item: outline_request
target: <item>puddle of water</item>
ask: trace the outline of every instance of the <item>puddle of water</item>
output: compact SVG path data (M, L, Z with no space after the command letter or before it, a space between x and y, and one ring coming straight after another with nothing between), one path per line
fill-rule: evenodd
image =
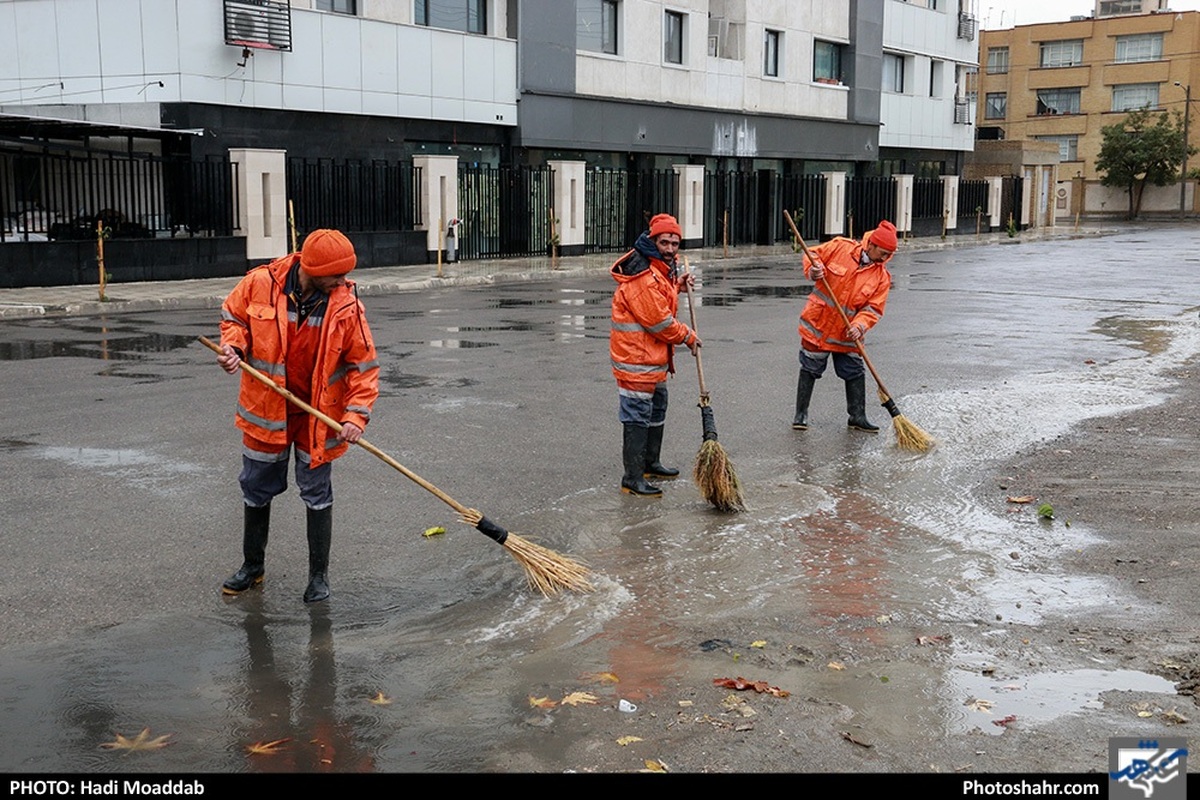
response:
M1086 710L1104 708L1101 694L1111 691L1175 694L1174 684L1164 678L1139 671L1119 670L1080 669L1070 671L1041 673L1011 678L986 676L980 673L960 671L949 673L947 686L941 694L952 709L959 702L958 712L949 719L950 733L963 733L977 728L985 733L998 735L1004 732L1006 726L993 724L1010 716L1014 717L1013 726L1029 726L1047 722L1062 716Z

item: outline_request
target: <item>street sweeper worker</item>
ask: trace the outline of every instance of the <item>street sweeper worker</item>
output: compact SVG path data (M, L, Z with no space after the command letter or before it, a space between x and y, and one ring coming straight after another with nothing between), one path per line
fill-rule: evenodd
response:
M883 315L892 280L886 265L898 247L896 228L890 221L883 220L859 242L845 237L837 237L810 249L813 259L803 258L804 274L815 283L800 316L799 329L802 344L799 353L800 368L792 429L807 430L809 426L808 409L814 384L822 375L832 354L835 373L845 384L849 428L874 433L880 429L868 420L865 411L865 365L856 345ZM830 290L850 321L848 326L829 297Z
M243 371L235 420L243 435L240 483L244 507L243 564L222 586L223 593L236 595L262 582L272 499L287 489L288 463L294 448L294 478L305 506L309 555L309 581L302 599L308 604L329 598L328 567L332 530L332 463L361 438L378 395L378 360L363 306L347 276L357 264L353 244L339 230L321 229L308 234L299 253L293 253L250 271L225 299L221 313L221 352L217 363L229 374L237 373L242 359L310 405L343 425L338 433Z
M662 465L660 458L668 402L667 379L674 371L673 351L676 345L685 344L694 355L702 343L694 330L676 319L679 292L692 284L691 273L680 273L677 258L683 232L674 216L660 213L651 218L648 230L639 235L632 249L620 257L610 270L617 285L612 302L610 349L612 370L618 384L618 416L624 430L622 492L644 496L661 496L662 490L645 478L674 478L680 470Z

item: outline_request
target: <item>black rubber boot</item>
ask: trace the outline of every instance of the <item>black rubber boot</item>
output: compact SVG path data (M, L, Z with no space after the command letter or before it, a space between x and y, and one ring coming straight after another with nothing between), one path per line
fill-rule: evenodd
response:
M879 432L879 427L870 423L865 414L865 376L859 376L858 378L845 381L848 416L848 428L871 433Z
M244 562L237 572L222 584L222 593L229 595L236 595L262 582L264 573L265 550L268 538L270 511L270 504L260 507L244 506L244 522L243 545Z
M667 467L660 463L660 455L665 425L648 427L647 442L645 456L645 466L643 474L645 478L668 479L677 477L681 473L678 469Z
M814 385L817 377L801 368L799 374L797 386L795 415L792 424L794 430L808 430L808 409Z
M642 496L662 496L662 489L647 482L644 476L646 450L649 428L629 423L624 423L623 453L624 475L621 481L621 492Z
M328 599L330 592L327 577L332 531L332 505L319 510L307 509L307 535L309 550L309 583L302 597L305 603L314 603Z

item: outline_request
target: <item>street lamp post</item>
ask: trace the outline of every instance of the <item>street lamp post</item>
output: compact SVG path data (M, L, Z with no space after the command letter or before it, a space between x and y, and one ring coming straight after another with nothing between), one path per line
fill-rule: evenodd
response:
M1188 134L1190 113L1190 85L1185 85L1177 81L1173 84L1185 89L1185 110L1183 128L1183 136L1184 144L1180 183L1180 217L1184 218L1186 214L1186 185L1188 153L1190 143Z

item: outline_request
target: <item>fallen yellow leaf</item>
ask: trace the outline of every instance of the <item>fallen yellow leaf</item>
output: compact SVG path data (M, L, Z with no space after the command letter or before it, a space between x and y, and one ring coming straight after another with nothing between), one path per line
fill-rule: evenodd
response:
M590 673L585 675L585 679L594 682L604 684L614 684L619 683L619 678L614 672L602 672L598 673Z
M433 526L435 527L430 527L425 530L422 535L425 537L431 537L437 535L443 534L446 532L444 527L440 526Z
M669 772L666 764L658 760L652 759L646 759L644 762L646 769L643 771L654 772Z
M764 648L768 642L765 640L758 640L749 644L753 648Z
M135 738L130 739L118 733L116 735L116 741L103 743L99 747L107 749L120 749L132 751L151 750L165 747L171 734L162 735L152 739L150 737L150 728L144 728Z
M1143 718L1154 717L1154 712L1144 710L1137 712L1137 716Z
M576 706L580 704L597 704L598 698L590 693L586 692L573 692L561 699L561 704Z
M369 698L369 702L378 705L390 705L393 701L381 692L377 692L376 696Z
M1030 495L1025 495L1023 496L1009 496L1006 498L1007 502L1018 504L1028 504L1033 502L1036 498Z
M531 707L550 709L556 707L557 703L547 697L536 698L531 695L528 699Z
M827 667L834 670L841 671L845 669L845 665L840 662L832 661L827 664Z
M626 746L631 743L643 741L643 739L639 737L630 735L621 737L616 740L617 744L622 746Z
M257 742L246 746L246 752L251 755L271 755L279 752L284 744L290 741L290 738L282 738L284 739L275 740L268 742Z

